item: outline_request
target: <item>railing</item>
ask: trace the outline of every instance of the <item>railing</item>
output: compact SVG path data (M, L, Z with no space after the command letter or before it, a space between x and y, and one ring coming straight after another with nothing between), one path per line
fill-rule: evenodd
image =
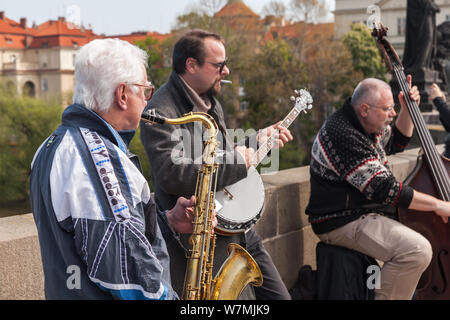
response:
M38 70L39 68L39 64L37 63L33 63L16 61L16 62L3 63L3 71L21 71Z
M263 175L266 199L264 213L261 219L255 227L256 231L263 239L264 246L271 256L287 287L291 288L297 279L298 271L302 265L308 264L315 268L315 249L318 239L313 232L304 212L309 199L310 190L309 181L309 167L301 167L281 171L273 175ZM0 299L44 299L43 286L43 276L39 246L36 228L31 214L3 218L0 219ZM396 155L389 158L392 170L397 179L404 180L414 167L419 149L412 149ZM442 145L437 148L442 151Z

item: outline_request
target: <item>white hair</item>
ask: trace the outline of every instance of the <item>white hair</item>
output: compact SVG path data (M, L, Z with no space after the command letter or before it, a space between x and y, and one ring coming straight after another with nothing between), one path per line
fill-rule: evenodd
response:
M75 90L73 98L73 103L81 104L89 109L104 112L108 111L114 100L115 91L118 85L123 82L128 83L142 83L144 80L144 74L148 56L146 52L139 48L125 41L117 39L96 39L83 46L78 53L75 62ZM135 86L129 86L134 93L137 93L139 89Z

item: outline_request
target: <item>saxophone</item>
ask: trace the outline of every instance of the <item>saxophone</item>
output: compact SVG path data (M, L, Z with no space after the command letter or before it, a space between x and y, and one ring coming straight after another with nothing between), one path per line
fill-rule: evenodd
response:
M198 173L195 191L196 202L194 210L193 232L189 239L190 249L187 258L187 264L182 299L187 300L235 300L246 286L251 283L255 286L261 286L263 280L259 266L246 250L239 245L234 243L228 245L228 257L221 267L214 279L212 273L216 236L213 232L213 224L215 204L215 195L217 180L217 173L218 165L215 160L216 156L218 126L215 121L210 115L200 112L192 112L176 119L169 119L157 116L154 109L142 114L142 120L154 124L165 124L178 125L198 121L206 128L207 139L203 156L203 163Z

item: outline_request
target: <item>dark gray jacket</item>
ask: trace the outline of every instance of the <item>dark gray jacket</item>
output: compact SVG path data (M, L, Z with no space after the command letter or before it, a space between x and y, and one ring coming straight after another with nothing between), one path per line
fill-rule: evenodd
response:
M198 170L201 166L201 155L202 147L194 137L199 134L201 125L190 123L178 126L172 125L145 125L141 122L141 139L146 151L149 160L153 186L156 200L161 209L168 210L174 206L178 197L183 196L188 198L194 194L197 174ZM156 109L156 114L169 118L178 118L189 112L193 111L194 104L189 95L183 82L173 71L168 82L159 89L149 103L146 109ZM225 150L224 157L231 159L232 165L228 163L219 165L217 190L241 180L247 176L247 169L242 157L234 149L234 143L228 138L224 138L220 144L219 149ZM208 113L215 119L221 131L221 136L225 136L226 128L223 111L220 104L215 98L211 97L212 106ZM174 163L173 157L180 163Z
M201 151L198 153L200 139L194 134L199 134L202 125L190 123L178 126L172 125L145 125L141 122L141 138L149 160L156 203L163 210L171 209L180 196L188 198L194 194L198 170L201 166ZM194 103L191 99L183 82L174 71L170 77L169 81L156 92L146 109L156 109L157 114L169 118L178 118L189 112L193 111ZM170 265L173 289L181 295L183 286L186 266L186 255L189 248L188 239L189 235L182 235L178 241L166 238L168 250L170 255ZM247 173L246 164L223 164L219 166L217 190L234 183L246 177ZM227 256L227 245L232 242L244 244L244 233L228 237L217 235L213 273L215 275ZM211 97L212 106L209 113L215 120L223 134L226 130L222 107L217 100ZM225 150L224 155L234 163L244 160L234 149L234 143L228 139L223 140L218 149ZM184 139L176 138L179 131L184 132ZM171 152L175 152L176 161L186 163L174 163ZM189 152L194 150L195 140L197 144L195 152ZM179 146L183 146L183 150L178 152Z

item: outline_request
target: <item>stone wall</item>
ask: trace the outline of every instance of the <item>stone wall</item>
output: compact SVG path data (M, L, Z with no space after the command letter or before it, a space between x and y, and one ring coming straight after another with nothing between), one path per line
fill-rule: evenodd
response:
M312 265L315 269L315 246L318 241L311 228L304 213L309 197L310 190L309 183L309 167L301 167L278 172L273 175L264 175L263 179L265 187L266 197L264 213L256 228L288 288L292 287L296 280L298 272L301 266L307 264ZM16 300L21 299L44 299L43 286L43 275L37 233L33 218L31 214L0 218L0 299ZM414 167L416 163L418 149L413 149L389 158L394 173L399 180L404 180Z
M281 171L274 175L263 175L266 195L266 207L262 218L256 226L256 230L264 238L263 243L270 254L281 275L284 282L289 289L294 285L298 277L298 272L301 266L308 264L315 268L315 247L319 240L313 232L304 212L309 200L310 189L309 180L309 167L302 167ZM412 149L396 155L389 157L389 162L397 179L403 181L415 167L419 149ZM442 152L442 145L437 148Z

